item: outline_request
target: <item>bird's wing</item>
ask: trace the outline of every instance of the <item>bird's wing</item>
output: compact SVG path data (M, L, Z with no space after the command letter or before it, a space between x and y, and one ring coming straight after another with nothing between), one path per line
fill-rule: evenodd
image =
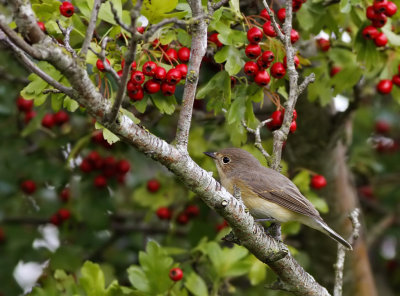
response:
M273 170L263 167L263 171L258 169L256 172L243 172L237 180L240 180L251 188L258 196L292 211L297 213L316 218L316 219L321 220L320 214L315 208L309 200L302 195L294 183L289 179L283 175Z

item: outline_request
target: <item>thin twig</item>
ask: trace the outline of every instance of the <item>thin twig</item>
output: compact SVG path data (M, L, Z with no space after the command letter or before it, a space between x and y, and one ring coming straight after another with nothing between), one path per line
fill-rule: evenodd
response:
M255 138L254 146L261 152L267 161L268 165L270 166L271 157L270 156L267 151L263 148L261 141L260 130L266 124L272 120L273 119L268 119L259 123L255 130L248 127L244 120L242 120L242 124L248 132L254 134Z
M4 33L12 42L14 44L19 48L31 56L37 59L41 59L42 55L40 51L30 45L21 38L18 35L15 31L10 28L0 20L0 28ZM0 35L0 41L4 37Z
M335 283L333 295L336 296L342 296L343 276L344 265L346 250L344 246L338 243L338 249L337 260L335 266ZM360 210L356 207L351 213L349 217L352 223L353 229L352 233L349 238L349 243L352 244L356 241L359 236L360 232L361 225L359 221Z
M69 42L70 38L70 34L73 28L72 26L67 27L69 28L64 29L60 23L59 20L56 20L56 22L59 28L64 36L64 40L63 41L64 45L60 44L60 46L63 46L66 50L72 54L72 56L76 58L77 56L77 54L75 50L70 46Z
M118 74L117 73L106 60L106 52L105 54L107 43L113 39L105 36L101 44L101 50L99 53L94 50L90 47L89 48L98 58L102 60L105 70L106 71L112 74L112 75L119 85L120 81L120 78Z
M112 1L108 2L110 3L112 14L113 12L114 19L118 25L124 29L126 31L130 32L131 34L135 34L135 31L131 31L131 27L130 29L129 26L124 23L118 15L118 11L116 10Z
M60 90L56 89L45 89L41 92L44 94L55 93L53 94L62 93Z
M82 48L80 52L80 56L85 60L86 58L87 52L95 29L96 23L98 17L98 13L100 9L102 2L101 0L94 0L94 3L90 20L87 29L84 42L83 43ZM110 4L112 3L110 0Z
M222 0L216 3L212 4L212 8L214 11L218 9L230 1L228 0Z
M150 26L144 34L143 36L143 40L148 41L153 35L156 31L168 24L172 24L171 23L178 25L186 26L187 24L187 22L183 20L180 20L176 18L167 18L169 19L165 19L156 24Z
M125 66L122 75L120 79L120 85L118 90L116 96L115 100L109 114L107 114L106 122L113 123L116 119L124 97L126 89L126 87L129 77L130 70L132 62L135 60L136 54L137 39L133 36L130 41L128 50L125 56ZM139 16L139 13L141 9L142 1L138 0L135 6L131 12L131 26L130 30L135 33L136 27L136 21Z
M274 29L277 34L278 39L283 43L285 38L283 33L281 31L277 22L276 21L274 13L272 11L266 1L267 0L263 0L263 3L270 17L270 20L272 25ZM288 12L286 9L286 18L285 23L287 20L288 16Z

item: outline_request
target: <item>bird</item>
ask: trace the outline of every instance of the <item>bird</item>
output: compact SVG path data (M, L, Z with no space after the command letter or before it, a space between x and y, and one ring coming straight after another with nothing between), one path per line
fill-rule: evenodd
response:
M290 179L276 171L262 165L251 153L239 148L226 148L216 152L203 152L213 159L216 165L222 186L232 194L234 194L235 187L240 190L242 200L252 216L257 220L274 220L282 223L292 221L296 221L322 232L338 242L351 251L353 247L343 238L327 225L311 202L307 198L303 196L298 188Z

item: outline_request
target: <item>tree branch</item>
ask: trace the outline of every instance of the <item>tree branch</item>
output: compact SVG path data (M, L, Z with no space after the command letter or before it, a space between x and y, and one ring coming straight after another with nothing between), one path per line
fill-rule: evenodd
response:
M343 277L343 273L346 250L344 246L338 243L338 249L337 260L335 266L335 283L333 295L336 296L342 296ZM353 227L353 231L351 235L348 240L350 244L353 244L359 236L361 225L359 221L360 210L357 208L352 211L349 217L352 223Z
M119 85L120 81L120 78L115 70L110 66L106 60L106 52L105 54L107 43L113 39L105 36L101 44L101 50L99 53L89 47L89 48L98 58L102 60L105 70L106 71L112 74L112 75Z
M129 26L128 26L122 21L118 15L118 11L115 8L112 1L108 2L110 3L111 10L113 14L114 19L120 27L121 27L126 31L130 32L132 35L136 33L130 29ZM138 3L137 1L136 6Z
M271 161L270 155L268 153L263 147L261 142L260 129L273 119L268 119L259 123L255 130L248 127L245 122L246 121L242 120L242 124L246 129L248 132L254 134L255 138L254 146L261 152L267 161L267 162L269 166L271 165L270 161Z
M71 53L73 57L77 57L76 51L70 46L69 42L70 38L70 34L73 28L74 27L70 26L66 29L63 28L58 19L56 22L59 28L64 36L64 40L63 41L64 45L61 44L59 45L65 47L67 51Z
M80 52L80 56L86 61L86 57L89 46L95 29L96 23L98 17L98 13L100 9L102 2L102 0L94 0L94 3L91 15L91 18L88 25L84 41Z
M274 13L272 11L266 1L267 0L263 0L263 4L267 11L270 18L271 23L274 29L277 34L278 39L283 43L285 43L285 37L283 33L281 31L277 22L276 21ZM288 20L288 12L286 9L286 17L285 22L289 21ZM290 19L290 27L291 25L291 17ZM291 13L293 11L290 11L290 15ZM286 2L287 4L287 1ZM290 34L289 35L290 37Z
M188 65L188 72L185 83L182 105L177 126L176 139L176 146L182 151L187 151L188 139L192 116L194 102L199 76L199 72L202 59L206 52L207 46L207 24L204 18L200 18L200 20L192 25L192 40L189 64ZM190 2L193 19L201 16L204 12L202 7L201 0L194 0ZM213 14L213 10L209 11L210 16Z

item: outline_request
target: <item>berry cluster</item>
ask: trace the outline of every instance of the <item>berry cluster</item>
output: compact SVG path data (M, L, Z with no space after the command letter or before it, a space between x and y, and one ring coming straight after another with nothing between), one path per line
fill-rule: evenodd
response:
M398 67L398 73L392 77L392 80L388 79L384 79L380 80L376 87L376 89L379 93L384 94L388 94L391 92L393 85L394 84L399 87L400 87L400 64Z
M24 120L25 124L29 123L31 119L32 119L36 116L36 112L33 110L33 106L34 104L33 100L27 100L20 96L19 96L16 101L16 103L18 110L24 114Z
M185 210L178 214L176 218L176 221L178 224L185 225L189 222L189 220L198 216L200 212L198 206L194 205L188 205L185 209ZM170 208L166 207L161 207L157 209L156 214L160 220L169 220L172 218L173 212Z
M123 183L126 175L130 169L130 163L126 160L123 159L118 161L112 156L104 157L104 158L96 151L91 151L82 161L80 165L80 169L82 172L87 174L96 171L101 173L95 177L93 182L96 188L105 188L107 185L109 179L115 177L119 183Z
M61 224L67 220L69 220L71 216L71 212L68 209L62 208L60 209L50 217L50 223L51 223L57 226L61 225Z
M387 17L391 17L395 14L397 10L397 6L393 2L385 0L375 0L373 5L367 7L366 14L367 18L372 21L372 25L367 26L363 29L362 34L365 39L369 39L374 40L374 42L377 47L382 47L386 45L388 41L387 36L382 32L378 31L378 29L384 26L387 21Z
M285 110L283 109L281 110L277 110L273 112L270 118L272 120L267 123L267 127L272 131L280 128L283 122L284 118L284 114ZM290 132L293 133L296 131L297 127L297 122L296 124L297 116L297 111L293 109L293 113L292 122L290 126Z
M41 122L42 126L50 129L54 127L55 125L60 126L61 126L66 123L69 122L69 117L68 113L62 110L60 110L54 114L48 113L44 115Z

